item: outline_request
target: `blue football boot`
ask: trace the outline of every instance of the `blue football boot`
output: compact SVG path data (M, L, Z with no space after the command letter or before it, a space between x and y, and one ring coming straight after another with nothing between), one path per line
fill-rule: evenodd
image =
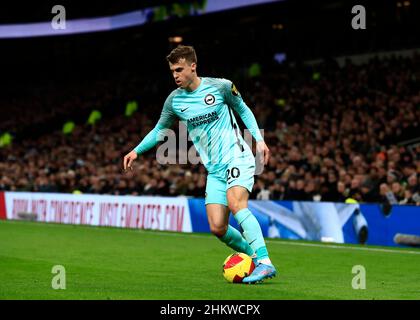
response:
M251 284L256 283L263 282L265 279L274 277L275 276L277 272L274 266L265 264L259 263L256 267L252 273L252 274L247 277L245 277L241 282Z

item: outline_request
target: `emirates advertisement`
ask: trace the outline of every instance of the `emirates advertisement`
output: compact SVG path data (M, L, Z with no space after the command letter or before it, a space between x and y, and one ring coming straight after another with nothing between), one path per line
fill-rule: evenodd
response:
M46 193L6 192L0 194L0 218L4 218L16 220L30 220L42 222L47 222L82 225L106 226L130 228L173 231L182 232L192 232L188 200L184 198L148 197L96 195L82 195Z

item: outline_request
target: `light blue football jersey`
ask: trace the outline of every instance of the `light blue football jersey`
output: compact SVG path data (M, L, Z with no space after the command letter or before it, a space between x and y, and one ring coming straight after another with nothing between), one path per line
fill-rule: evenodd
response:
M180 88L173 91L166 100L159 121L155 127L134 150L139 154L143 153L157 144L159 135L163 130L171 127L177 118L186 125L190 137L204 165L209 173L217 172L224 169L226 165L239 158L248 159L254 159L252 152L248 145L244 140L238 126L233 110L237 112L257 142L263 140L255 118L250 109L244 102L240 94L232 82L226 79L202 77L200 84L193 92Z

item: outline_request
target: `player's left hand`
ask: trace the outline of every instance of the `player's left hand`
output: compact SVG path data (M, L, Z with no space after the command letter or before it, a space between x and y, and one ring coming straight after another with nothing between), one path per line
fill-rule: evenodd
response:
M263 141L258 141L256 147L256 153L260 155L260 159L263 161L264 165L267 165L270 157L270 151L265 142Z

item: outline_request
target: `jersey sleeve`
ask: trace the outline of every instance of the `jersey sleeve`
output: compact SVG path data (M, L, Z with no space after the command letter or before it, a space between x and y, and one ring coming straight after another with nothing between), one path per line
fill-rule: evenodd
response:
M251 133L257 142L264 140L259 130L257 122L255 117L250 108L246 105L241 96L239 92L233 83L229 80L223 79L222 89L226 104L236 111L238 113L245 125Z
M176 118L176 116L172 109L172 101L174 94L171 94L166 100L163 107L160 117L156 125L133 150L139 155L149 150L158 144L158 142L162 140L167 129L171 128Z

